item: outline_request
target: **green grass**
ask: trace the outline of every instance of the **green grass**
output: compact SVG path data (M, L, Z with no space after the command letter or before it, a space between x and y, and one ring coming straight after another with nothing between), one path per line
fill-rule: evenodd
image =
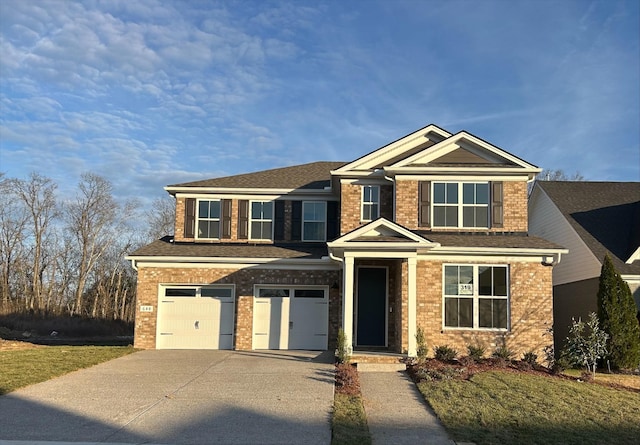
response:
M637 389L640 390L640 375L618 374L613 374L597 372L595 379L596 382L611 384L615 384ZM582 370L572 369L564 371L566 375L577 378L581 376Z
M135 350L131 347L85 346L51 346L38 348L19 350L0 351L0 395L4 394L29 385L45 381L78 369L84 368L128 354Z
M336 392L334 396L334 410L332 420L332 445L371 445L371 437L368 429L366 416L361 397L357 396L347 395Z
M548 444L552 443L573 444L637 444L640 436L640 394L634 391L614 389L600 385L548 377L506 372L493 371L477 374L470 380L455 380L419 383L418 387L435 411L454 440L496 445L503 444Z

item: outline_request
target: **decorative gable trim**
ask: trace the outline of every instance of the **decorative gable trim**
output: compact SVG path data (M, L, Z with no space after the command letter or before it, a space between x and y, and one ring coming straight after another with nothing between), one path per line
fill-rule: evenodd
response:
M431 124L380 148L366 155L331 172L334 175L340 176L369 174L386 162L396 159L412 149L429 142L436 144L451 136L451 133L435 125Z
M640 260L640 247L638 247L635 251L625 262L627 264L631 264L635 261Z
M407 157L384 169L389 174L416 173L423 173L467 170L471 172L498 172L527 173L532 180L541 169L465 131L462 131L424 150ZM463 164L456 166L448 166L436 165L436 160L454 156L459 150L463 150L467 158L473 157L484 161L475 163L467 167Z
M378 218L377 220L362 226L346 234L332 242L327 243L329 249L338 248L370 247L373 246L377 248L392 247L396 248L400 247L407 248L426 247L431 248L439 246L439 243L434 243L407 229L384 218Z

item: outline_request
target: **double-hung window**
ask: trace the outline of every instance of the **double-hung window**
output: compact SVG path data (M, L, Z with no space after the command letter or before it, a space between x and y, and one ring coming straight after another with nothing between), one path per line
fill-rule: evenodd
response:
M508 328L508 309L509 303L508 266L472 265L444 265L444 327L449 328L495 329L505 330Z
M200 239L220 239L220 218L221 206L219 200L198 200L197 229L197 237Z
M250 238L254 240L271 240L273 237L273 202L269 201L251 201L250 226Z
M379 186L371 185L362 186L362 206L361 217L362 221L373 221L379 217L379 208L380 204L379 202L380 190Z
M433 187L433 227L471 228L489 228L489 182L466 182L462 183L454 182L434 182Z
M303 202L302 212L303 216L302 231L302 241L325 241L326 237L326 202L317 201L319 202Z

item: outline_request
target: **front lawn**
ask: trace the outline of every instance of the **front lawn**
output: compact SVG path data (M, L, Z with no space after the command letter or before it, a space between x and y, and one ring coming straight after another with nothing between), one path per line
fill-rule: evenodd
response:
M0 350L0 395L4 394L29 385L45 381L78 369L84 368L134 352L133 347L86 346L49 346L35 348L12 350Z
M419 389L433 408L449 433L456 441L495 445L504 444L604 444L637 444L640 436L640 391L616 389L593 383L578 382L571 379L502 370L477 373L468 380L458 379L423 381L418 384Z

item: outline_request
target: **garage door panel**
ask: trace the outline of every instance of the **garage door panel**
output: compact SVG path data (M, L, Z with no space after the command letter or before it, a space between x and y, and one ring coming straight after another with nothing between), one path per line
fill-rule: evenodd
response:
M314 294L305 288L304 292L299 293L305 297L297 297L295 288L290 291L287 297L255 296L254 302L253 349L299 349L326 350L328 343L328 300L326 290L322 288L316 288ZM268 291L263 294L269 295Z
M233 349L234 312L233 296L216 297L182 296L173 298L161 295L159 299L156 345L157 349ZM180 295L180 289L171 288L172 293Z

